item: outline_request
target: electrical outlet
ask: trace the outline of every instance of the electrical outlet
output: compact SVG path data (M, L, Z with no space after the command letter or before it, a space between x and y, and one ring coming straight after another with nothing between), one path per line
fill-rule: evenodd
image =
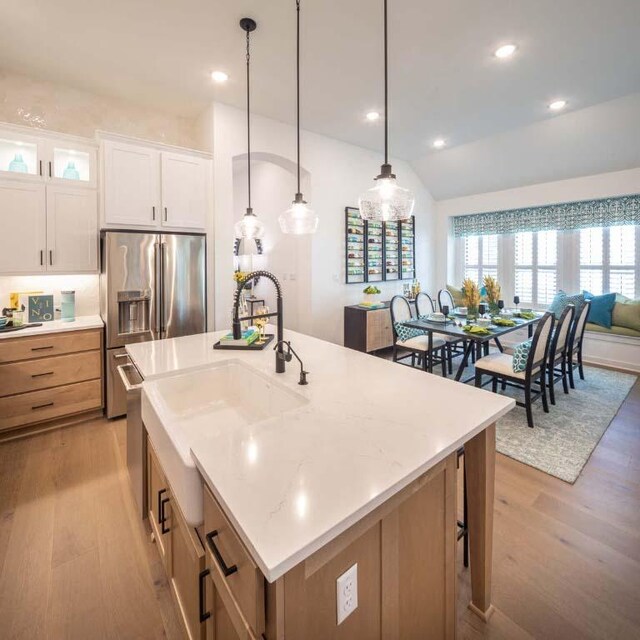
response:
M341 624L358 606L357 581L357 562L337 579L337 625Z

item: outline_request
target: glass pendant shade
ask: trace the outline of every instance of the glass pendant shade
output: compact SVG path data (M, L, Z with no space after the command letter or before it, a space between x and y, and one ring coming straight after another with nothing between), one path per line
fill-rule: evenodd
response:
M310 209L306 202L300 197L296 196L296 198L289 209L279 216L279 224L282 232L285 234L299 235L316 233L318 225L319 219L316 213Z
M415 202L414 194L409 190L399 186L394 175L386 177L377 177L375 186L360 196L359 203L360 214L363 220L388 222L406 220L412 215Z
M262 238L264 234L264 225L250 209L247 209L247 211L240 221L235 224L234 229L236 238L246 240L253 240Z

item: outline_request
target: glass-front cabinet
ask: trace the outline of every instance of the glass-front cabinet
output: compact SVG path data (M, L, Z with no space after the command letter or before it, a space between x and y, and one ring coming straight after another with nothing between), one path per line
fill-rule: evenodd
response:
M71 136L54 137L44 132L23 133L20 127L5 126L0 126L0 177L21 180L37 181L72 186L96 187L97 183L97 149L87 141Z

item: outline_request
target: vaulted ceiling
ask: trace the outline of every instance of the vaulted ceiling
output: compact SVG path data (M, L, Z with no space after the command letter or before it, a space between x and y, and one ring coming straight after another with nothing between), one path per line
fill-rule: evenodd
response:
M640 91L640 7L637 0L482 0L390 0L391 154L411 161L437 198L462 194L465 176L454 176L447 167L457 165L450 158L482 140L495 138ZM244 35L237 23L245 15L255 18L259 25L253 40L253 104L256 112L286 122L294 122L295 0L112 0L108 2L93 0L0 2L3 35L0 39L0 65L8 69L132 100L185 115L195 115L212 99L239 106L244 104ZM303 0L303 126L307 129L368 148L382 149L382 124L365 121L366 111L382 109L382 0ZM519 51L509 60L498 60L491 54L504 42L516 42ZM566 114L551 115L546 104L558 97L568 100ZM215 69L225 70L231 77L225 85L213 85L208 74ZM443 135L449 146L442 152L431 148L432 140ZM501 185L519 179L507 165ZM536 170L525 168L526 180L537 180ZM521 148L517 160L527 164L526 148ZM583 161L576 149L576 168ZM485 187L474 180L473 189ZM562 161L572 163L570 153Z

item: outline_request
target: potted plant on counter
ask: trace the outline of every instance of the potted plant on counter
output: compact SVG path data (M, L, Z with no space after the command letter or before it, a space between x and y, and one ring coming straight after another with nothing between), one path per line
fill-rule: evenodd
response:
M368 305L375 305L380 303L381 290L377 287L373 285L369 285L363 290L364 296L363 304Z

